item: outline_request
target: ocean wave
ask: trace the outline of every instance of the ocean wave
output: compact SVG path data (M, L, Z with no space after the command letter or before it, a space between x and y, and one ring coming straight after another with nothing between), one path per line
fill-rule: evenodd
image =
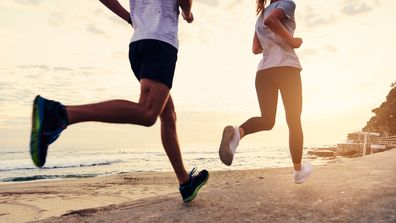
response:
M30 168L22 167L18 167L14 168L8 168L0 169L0 172L10 171L21 170L30 170L35 169L37 168L29 167Z
M1 150L0 155L15 154L23 154L27 152L25 151L2 151Z
M111 161L107 161L94 163L89 164L85 164L69 165L56 165L48 167L41 168L44 169L56 169L73 168L84 167L101 166L105 166L112 165L112 164L124 162L125 161L119 160L115 160Z
M67 175L38 175L22 177L12 177L3 179L2 182L22 182L38 180L52 179L56 179L63 178L61 179L70 178L84 178L95 177L99 175L97 174L69 174Z
M107 161L94 163L86 164L68 165L61 165L47 166L40 168L43 169L58 169L77 168L84 167L103 166L108 166L117 163L125 162L121 160L115 160L113 161ZM29 170L38 169L34 167L17 167L15 168L10 168L0 169L0 172L10 171L14 171Z

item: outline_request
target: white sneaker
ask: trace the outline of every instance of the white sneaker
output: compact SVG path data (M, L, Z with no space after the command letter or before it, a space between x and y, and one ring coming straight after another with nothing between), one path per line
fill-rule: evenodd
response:
M309 177L312 173L312 169L313 169L311 164L309 163L305 163L302 165L302 169L299 171L293 171L294 181L297 184L302 184L305 180L309 178Z
M237 127L230 126L226 126L223 131L223 134L219 150L219 155L222 162L227 165L231 165L236 149L239 144L240 139L239 128Z

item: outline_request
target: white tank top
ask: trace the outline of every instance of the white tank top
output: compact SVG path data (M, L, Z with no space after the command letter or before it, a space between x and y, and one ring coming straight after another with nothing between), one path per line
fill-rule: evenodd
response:
M133 42L144 39L153 39L162 41L170 44L177 49L179 45L178 36L178 25L179 7L176 0L130 0L130 11L131 19L134 30L134 32L130 42Z

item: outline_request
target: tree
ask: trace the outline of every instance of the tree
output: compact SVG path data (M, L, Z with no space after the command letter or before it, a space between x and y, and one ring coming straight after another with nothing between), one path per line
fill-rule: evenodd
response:
M373 131L381 133L383 135L388 134L392 135L396 135L396 82L390 84L392 88L386 98L386 101L381 104L380 107L373 109L372 111L375 115L368 121L366 126L363 129L363 131Z

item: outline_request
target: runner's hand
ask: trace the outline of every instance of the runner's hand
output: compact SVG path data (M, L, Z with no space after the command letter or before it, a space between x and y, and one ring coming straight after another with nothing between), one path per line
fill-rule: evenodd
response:
M182 12L182 16L184 20L185 20L189 23L192 23L194 19L193 14L191 11L189 16L188 14L188 16L183 13L185 12Z
M294 38L289 41L288 42L289 45L294 48L298 48L302 45L303 41L302 38L297 38L299 37L295 38Z

